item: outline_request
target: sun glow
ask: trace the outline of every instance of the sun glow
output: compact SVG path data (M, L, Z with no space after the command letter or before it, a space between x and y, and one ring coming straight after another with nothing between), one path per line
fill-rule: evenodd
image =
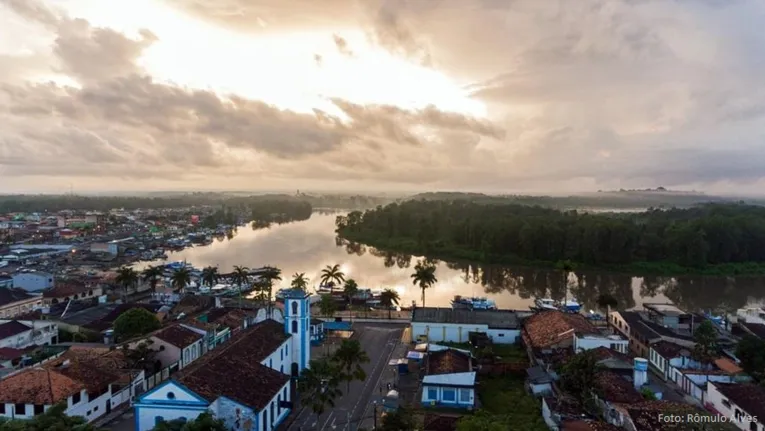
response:
M145 26L160 38L140 59L140 65L158 80L199 89L211 89L221 94L231 93L267 102L281 108L304 112L320 109L338 114L337 108L330 102L329 98L341 98L357 104L386 104L412 110L432 104L443 110L481 117L486 117L486 107L481 103L469 98L463 88L440 72L398 58L371 44L360 30L346 28L315 30L310 32L251 36L232 32L182 15L150 0L135 0L131 2L106 2L90 0L73 0L71 12L89 20L95 25L108 26L132 35ZM334 33L344 38L351 53L341 53L332 41Z

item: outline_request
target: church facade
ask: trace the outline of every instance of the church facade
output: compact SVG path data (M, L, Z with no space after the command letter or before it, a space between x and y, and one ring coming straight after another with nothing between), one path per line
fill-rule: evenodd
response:
M310 311L309 294L298 289L285 293L283 317L277 313L273 313L250 327L241 331L224 344L208 353L167 380L141 396L135 404L135 430L140 431L151 431L159 422L177 420L192 420L206 411L223 420L229 429L239 431L269 431L274 429L290 414L293 404L293 387L291 377L296 377L308 366L310 359Z

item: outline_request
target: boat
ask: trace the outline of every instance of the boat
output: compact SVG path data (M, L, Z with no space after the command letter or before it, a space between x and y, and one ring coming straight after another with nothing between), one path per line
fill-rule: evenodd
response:
M550 298L539 298L534 301L536 306L530 308L534 311L559 310L558 302Z
M484 310L494 310L497 308L495 302L485 297L463 297L457 294L451 302L452 308L457 309Z
M561 311L572 313L579 313L581 310L581 305L577 302L575 298L570 299L572 300L568 300L563 303L560 307Z
M332 286L324 284L323 284L318 287L317 292L317 293L322 294L329 294L334 292L334 290Z

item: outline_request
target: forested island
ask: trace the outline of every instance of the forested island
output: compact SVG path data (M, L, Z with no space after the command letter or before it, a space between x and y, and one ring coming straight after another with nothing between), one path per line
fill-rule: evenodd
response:
M420 200L393 204L363 212L355 211L336 219L337 232L340 237L379 248L418 255L496 263L549 266L561 261L570 261L582 268L595 268L629 272L636 274L694 274L737 275L765 273L765 207L740 204L708 204L686 209L652 210L630 213L603 213L595 214L516 204L484 204L463 200L454 201Z

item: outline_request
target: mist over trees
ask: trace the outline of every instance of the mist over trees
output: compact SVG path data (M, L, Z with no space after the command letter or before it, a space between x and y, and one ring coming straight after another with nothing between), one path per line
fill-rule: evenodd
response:
M728 265L731 272L747 271L746 265L765 263L765 207L736 204L709 204L688 209L650 210L638 213L606 213L594 214L515 204L497 204L487 205L466 201L429 201L421 200L388 205L363 212L355 211L336 219L337 231L341 237L379 247L407 252L500 263L553 262L567 260L595 267L643 266L647 269L661 265L669 265L680 272L684 269L697 270L716 265Z

